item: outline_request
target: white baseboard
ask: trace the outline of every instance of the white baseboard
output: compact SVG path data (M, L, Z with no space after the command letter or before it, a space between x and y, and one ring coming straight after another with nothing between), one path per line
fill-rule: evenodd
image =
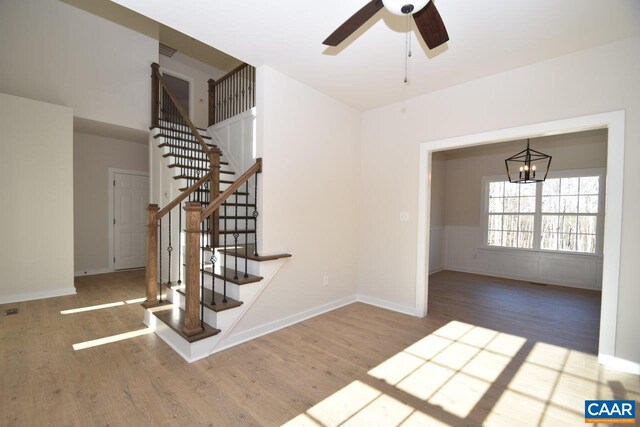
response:
M353 303L357 301L357 297L354 295L337 300L330 303L301 312L287 317L228 337L222 346L214 350L214 353L227 349L262 336L279 330L319 315Z
M444 270L444 268L443 266L439 266L429 271L429 275L431 275L440 272Z
M364 295L359 294L356 299L360 302L390 310L413 316L416 316L416 308L411 306L407 306L384 300Z
M46 291L35 292L18 294L0 297L0 304L5 304L26 301L42 299L63 296L71 295L75 295L76 291L75 287L68 287L70 288L65 288Z
M106 268L82 270L74 272L74 277L94 275L103 274L114 272L114 270L110 268L106 267Z
M608 368L619 371L633 374L640 375L640 363L634 362L608 355L598 355L598 362Z

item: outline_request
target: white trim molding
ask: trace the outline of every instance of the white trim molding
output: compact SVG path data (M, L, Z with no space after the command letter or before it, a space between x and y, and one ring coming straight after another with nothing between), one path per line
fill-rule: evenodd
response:
M66 287L68 288L63 288L45 291L33 292L0 297L0 304L5 304L26 301L43 299L63 296L74 295L77 293L75 287Z
M334 310L353 303L357 301L356 295L343 298L311 309L295 314L273 322L265 324L249 330L238 333L227 338L223 346L216 348L214 352L218 352L279 330L317 316ZM211 354L208 354L202 357L207 357Z
M427 315L429 242L430 234L430 195L431 189L430 178L432 152L436 151L522 139L577 132L604 128L608 129L607 165L605 205L605 232L603 244L604 257L599 346L599 362L614 368L619 365L608 363L615 359L615 344L617 324L623 201L624 146L625 142L625 111L610 112L534 124L420 143L419 169L416 291L416 301L415 314L422 317Z
M389 310L413 316L415 315L415 308L411 306L408 306L385 300L364 295L359 294L357 297L357 301L370 305Z

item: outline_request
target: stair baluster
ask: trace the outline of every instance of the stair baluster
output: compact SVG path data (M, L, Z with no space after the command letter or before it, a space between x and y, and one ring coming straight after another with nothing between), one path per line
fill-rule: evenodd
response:
M226 200L223 204L224 210L225 225L224 236L224 241L223 248L224 246L223 273L223 303L227 303L227 253L228 249L227 244L227 232L228 228L226 222L227 216L227 205ZM237 213L237 205L235 209Z
M179 211L178 238L178 280L177 282L180 287L182 284L182 279L181 281L182 275L182 242L181 244L182 236L182 202L180 202L178 206Z
M212 265L211 275L212 279L211 278L212 290L211 305L215 305L215 265L217 260L215 254L215 248L213 248L212 247L210 260Z
M160 217L159 224L159 243L158 247L159 257L159 281L160 285L159 287L160 291L159 302L162 303L163 301L163 293L162 268L162 257L163 253L162 246L162 233L163 235L162 226L162 220Z
M234 235L233 233L234 241L234 245L236 253L238 252L238 239L239 235L238 230L238 193L237 191L234 193L235 197L235 204L236 206L234 216ZM235 266L234 279L237 280L238 278L238 256L234 257L235 262Z
M249 278L248 271L248 244L249 246L248 230L249 216L247 210L248 210L249 190L248 179L245 183L245 194L246 192L245 201L247 205L245 209L245 230L244 259L245 264L244 273L244 278ZM236 214L237 212L237 206L236 208Z
M256 172L255 175L254 203L254 209L253 213L254 221L255 234L254 251L254 256L258 257L258 231L257 227L258 221L258 216L259 214L257 209L258 189L258 172ZM247 213L248 211L248 202L247 204Z
M168 246L167 250L168 254L168 277L167 284L168 284L170 288L172 283L171 280L171 275L172 257L172 253L173 249L172 244L172 220L171 211L169 211L168 216Z

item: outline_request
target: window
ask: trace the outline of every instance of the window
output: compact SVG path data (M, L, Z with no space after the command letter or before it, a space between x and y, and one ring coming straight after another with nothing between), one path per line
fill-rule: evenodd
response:
M591 176L587 177L577 177L549 179L542 183L542 197L541 210L542 214L541 233L541 249L592 253L596 253L596 242L599 205L599 176Z
M488 244L492 246L498 246L524 248L533 248L534 223L536 200L536 191L535 186L506 182L489 182L489 199Z
M600 252L599 248L603 216L603 198L601 193L603 174L601 170L559 172L541 184L518 184L504 181L502 177L485 178L486 230L485 242L488 246L538 250L596 254Z

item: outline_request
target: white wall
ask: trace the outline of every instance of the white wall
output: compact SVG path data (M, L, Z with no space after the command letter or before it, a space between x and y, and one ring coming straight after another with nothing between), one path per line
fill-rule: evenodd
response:
M108 196L113 187L109 187L109 168L143 171L149 171L149 162L148 145L134 142L75 132L73 136L73 174L74 196L74 239L75 245L74 270L77 275L106 272L110 270L109 259L114 256L109 251L109 220L113 218L108 209Z
M177 51L171 58L164 55L159 55L159 64L164 71L188 77L193 79L193 111L191 115L192 120L197 127L204 128L208 128L208 80L212 79L216 80L225 75L224 71L203 63Z
M430 212L431 219L430 230L429 272L430 275L444 269L445 241L446 211L446 199L447 189L446 185L447 167L447 158L441 153L434 153L432 160L431 175L432 186Z
M640 340L636 339L640 317L636 302L640 300L640 265L637 261L637 243L640 239L640 217L636 214L640 209L640 182L635 177L636 162L640 157L640 122L636 119L640 114L640 37L635 37L477 80L364 113L362 128L362 166L360 220L362 230L377 230L360 234L359 292L404 305L415 305L417 208L419 143L456 136L609 111L626 110L625 176L618 319L615 356L640 363ZM400 223L397 216L401 209L412 213L411 223ZM381 252L386 254L384 268L379 261ZM403 166L386 168L375 167L382 164ZM380 193L385 195L384 204L380 200Z
M150 63L158 61L157 29L155 38L119 25L57 0L7 0L0 3L0 57L4 58L0 73L0 91L20 96L72 107L75 116L140 129L148 128L150 120Z
M0 248L0 269L2 276L0 283L0 303L75 293L73 278L73 220L72 133L73 125L71 109L0 93L0 193L1 197L0 222L0 234L2 241Z
M209 132L214 138L213 142L220 148L232 169L239 176L255 163L256 155L255 156L256 146L255 136L256 118L256 107L214 125L209 128ZM253 188L252 182L250 185Z
M360 113L268 67L259 67L257 76L258 154L264 161L264 173L258 190L263 202L260 211L263 254L285 251L293 254L235 329L234 334L356 295L356 281L359 191L355 178L359 165ZM330 279L329 287L322 287L323 275L328 275Z

